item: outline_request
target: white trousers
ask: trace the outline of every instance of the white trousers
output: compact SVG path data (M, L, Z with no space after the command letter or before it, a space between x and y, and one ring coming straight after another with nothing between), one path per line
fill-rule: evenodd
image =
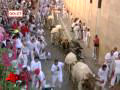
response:
M102 90L106 90L105 87L105 86L107 82L107 80L104 80L104 83L97 82L97 85L100 86Z
M120 73L115 73L113 77L112 78L111 82L111 86L114 86L116 84L114 83L119 83L120 79Z
M63 81L62 76L56 75L52 75L52 85L54 88L58 79L58 86L60 89Z
M52 33L51 35L51 43L54 43L54 39L53 41L54 38L54 35Z
M23 55L24 62L24 66L25 64L27 67L28 62L28 58L27 55Z
M113 62L109 63L108 62L109 72L108 77L110 78L112 76L113 68Z
M75 37L76 40L79 39L79 33L76 29L75 31L74 29Z

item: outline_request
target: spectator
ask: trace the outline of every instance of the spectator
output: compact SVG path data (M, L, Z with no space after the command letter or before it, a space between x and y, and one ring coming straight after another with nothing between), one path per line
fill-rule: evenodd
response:
M114 55L114 50L112 50L106 54L105 57L105 64L106 62L109 68L109 78L111 78L114 66L114 62L115 64L113 53Z
M99 43L100 43L98 35L95 35L93 42L94 44L94 55L93 56L95 60L98 60L99 56Z
M86 33L86 37L85 44L89 49L90 46L90 37L91 39L90 29L88 28Z
M115 84L116 82L118 84L120 80L120 54L118 54L118 59L115 60L114 70L114 74L111 81L111 86L109 87L113 87Z
M107 66L108 65L103 64L105 65L102 65L102 68L101 66L98 72L98 78L99 84L101 88L100 90L104 90L108 80L108 70L109 70Z
M75 40L78 40L79 38L79 34L80 28L78 24L75 24L73 31L74 31L75 35Z
M115 60L118 59L119 50L118 52L117 47L113 47L115 48L112 50L114 50L114 54L113 55Z

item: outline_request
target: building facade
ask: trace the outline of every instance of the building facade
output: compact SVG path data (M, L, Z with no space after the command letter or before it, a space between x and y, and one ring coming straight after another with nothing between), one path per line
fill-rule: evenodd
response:
M119 50L120 42L120 24L120 12L119 7L120 7L119 3L120 1L118 0L64 0L65 7L72 13L74 17L79 17L82 21L86 23L89 28L90 26L92 36L92 40L94 36L97 33L100 39L100 57L99 59L100 63L103 63L104 59L104 55L108 52L114 47L117 46ZM91 43L91 47L93 44L94 43Z

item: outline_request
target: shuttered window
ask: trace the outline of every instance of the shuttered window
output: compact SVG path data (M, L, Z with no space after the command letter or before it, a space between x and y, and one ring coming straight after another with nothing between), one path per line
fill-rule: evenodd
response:
M92 4L92 0L90 0L91 5Z
M98 0L98 8L101 8L102 4L102 0Z

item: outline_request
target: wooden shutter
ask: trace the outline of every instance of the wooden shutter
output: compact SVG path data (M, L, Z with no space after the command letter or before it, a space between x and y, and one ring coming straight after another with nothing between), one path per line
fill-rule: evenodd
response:
M92 4L92 0L90 0L90 4Z
M98 8L101 8L102 2L102 0L98 0Z

